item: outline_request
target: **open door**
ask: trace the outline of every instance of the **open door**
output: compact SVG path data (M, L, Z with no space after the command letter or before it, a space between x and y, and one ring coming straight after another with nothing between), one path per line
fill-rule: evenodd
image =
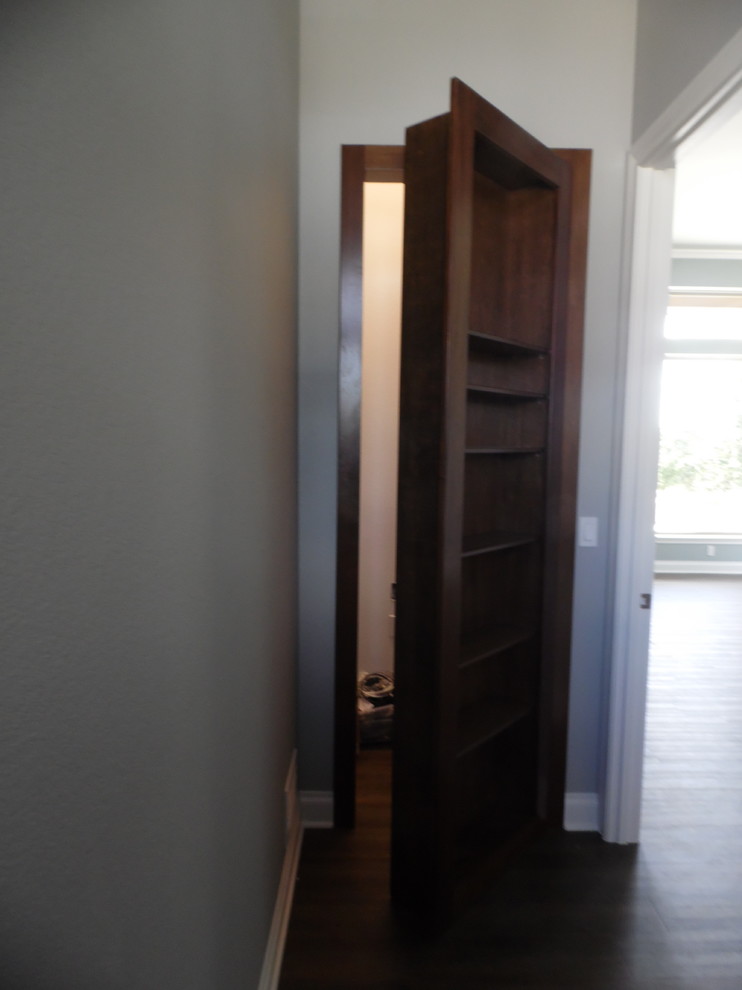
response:
M405 159L406 198L401 390L392 856L392 897L436 925L444 924L489 883L496 868L545 822L561 826L563 813L582 325L590 152L552 152L459 81L452 82L451 112L408 129Z

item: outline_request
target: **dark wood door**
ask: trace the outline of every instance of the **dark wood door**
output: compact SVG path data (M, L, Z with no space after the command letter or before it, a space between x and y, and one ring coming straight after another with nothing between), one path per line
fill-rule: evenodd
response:
M395 901L440 926L490 883L495 870L544 823L561 824L563 810L579 388L589 152L552 152L459 81L453 80L450 112L408 129L405 159L406 198L401 391L392 855L392 894Z

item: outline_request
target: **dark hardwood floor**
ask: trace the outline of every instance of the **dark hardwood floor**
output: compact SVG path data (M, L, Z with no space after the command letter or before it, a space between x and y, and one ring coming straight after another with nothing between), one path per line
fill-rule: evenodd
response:
M393 916L388 900L389 752L364 752L359 759L360 796L357 827L353 832L313 831L306 833L280 985L281 990L564 990L741 990L742 986L742 652L742 579L717 578L657 580L654 605L643 829L640 847L609 846L596 834L547 832L503 874L490 896L440 937L429 938L411 931Z
M641 853L644 873L650 885L651 897L670 935L669 947L682 957L690 955L695 968L729 979L729 985L742 988L742 577L667 577L655 581L645 757ZM698 986L717 986L712 979Z

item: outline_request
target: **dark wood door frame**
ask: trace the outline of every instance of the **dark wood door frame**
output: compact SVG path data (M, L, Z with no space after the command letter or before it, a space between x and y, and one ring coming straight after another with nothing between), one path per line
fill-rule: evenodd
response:
M335 654L334 741L334 827L351 828L355 824L357 719L356 714L359 533L360 428L361 389L363 182L404 182L404 146L348 145L342 147L340 277L339 391ZM553 149L572 164L575 195L572 200L573 229L577 234L571 243L571 276L569 285L567 354L560 355L573 375L567 380L561 413L570 450L563 452L568 477L566 488L576 493L577 441L579 417L579 383L581 360L587 224L591 155L583 151ZM560 603L551 612L564 627L556 637L568 652L571 605L571 563L566 564L567 581L551 591ZM567 731L568 685L564 679L553 687L559 734L563 740ZM568 532L577 507L574 499L562 505L562 532ZM564 780L564 755L557 746L551 770L554 778ZM571 562L572 546L567 540L559 552Z
M404 146L347 145L342 148L340 277L338 477L335 650L334 781L334 823L336 827L351 828L355 822L355 757L357 738L357 719L356 715L359 529L360 433L362 345L362 274L363 182L404 182Z

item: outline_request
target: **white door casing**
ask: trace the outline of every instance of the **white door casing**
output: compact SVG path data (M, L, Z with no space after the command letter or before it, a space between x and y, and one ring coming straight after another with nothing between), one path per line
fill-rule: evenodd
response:
M642 594L651 593L654 555L653 522L659 440L659 389L663 353L662 331L670 269L674 171L636 168L632 260L628 319L629 325L616 563L615 619L614 623L603 835L610 842L637 842L639 831L650 616L652 611L643 607Z

